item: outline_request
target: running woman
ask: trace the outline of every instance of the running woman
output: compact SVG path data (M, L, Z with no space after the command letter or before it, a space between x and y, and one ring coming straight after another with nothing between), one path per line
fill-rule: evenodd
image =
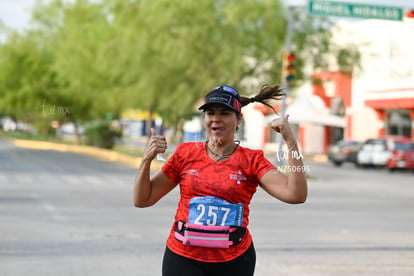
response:
M151 178L150 173L151 163L158 154L165 152L167 145L165 137L156 135L155 129L151 129L151 138L143 156L134 186L134 203L136 207L148 207L153 205L178 185L180 189L180 196L174 222L167 240L162 269L162 276L205 276L254 275L256 256L251 234L248 229L249 219L249 204L258 186L275 198L284 202L295 204L304 203L307 197L307 183L304 170L288 170L287 174L281 173L264 155L263 151L250 149L239 145L239 141L235 140L235 133L242 120L241 108L249 103L260 102L273 109L268 100L278 100L285 95L277 84L276 86L264 86L255 97L249 98L240 96L236 89L229 86L217 86L206 95L204 104L198 108L204 112L204 125L207 136L206 141L181 143L159 172ZM299 150L295 137L288 123L288 116L271 121L271 128L281 134L290 152ZM303 161L288 154L288 167L303 168Z

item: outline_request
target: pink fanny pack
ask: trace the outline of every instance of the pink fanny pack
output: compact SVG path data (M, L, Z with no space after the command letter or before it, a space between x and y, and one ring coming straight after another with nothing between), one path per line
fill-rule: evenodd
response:
M242 240L245 233L245 228L240 227L222 226L210 226L188 223L179 220L176 224L175 238L184 244L194 246L214 248L228 248L239 244Z

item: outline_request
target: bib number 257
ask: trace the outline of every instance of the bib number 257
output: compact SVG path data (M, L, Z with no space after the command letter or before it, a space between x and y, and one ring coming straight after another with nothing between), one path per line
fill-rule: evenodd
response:
M197 211L199 211L199 214L194 221L194 224L203 224L203 220L205 220L206 224L209 225L218 225L222 226L226 225L226 221L231 209L226 207L211 206L213 205L208 206L201 204L199 204L196 208ZM217 220L220 218L220 221Z
M188 222L196 224L214 226L241 226L242 224L244 211L242 203L233 204L225 200L211 196L202 196L190 199L189 214Z

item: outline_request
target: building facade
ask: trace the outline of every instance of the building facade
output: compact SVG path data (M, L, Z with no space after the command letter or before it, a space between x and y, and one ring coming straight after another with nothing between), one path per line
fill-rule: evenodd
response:
M401 22L378 20L363 20L352 22L343 21L338 23L340 31L334 35L342 43L350 42L360 46L362 70L356 70L352 72L338 72L333 65L332 71L324 72L318 72L313 75L313 81L295 90L295 96L288 99L286 112L298 138L301 149L304 153L326 153L329 145L341 139L349 139L363 141L370 138L375 138L385 135L401 135L409 137L414 140L414 38L414 19L407 19ZM259 104L245 110L244 142L248 145L256 148L273 149L280 139L269 127L270 120L275 117L265 108Z

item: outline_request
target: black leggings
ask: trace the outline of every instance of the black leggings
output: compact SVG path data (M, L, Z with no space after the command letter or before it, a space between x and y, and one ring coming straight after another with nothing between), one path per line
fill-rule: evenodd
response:
M163 260L162 271L162 276L222 276L220 275L227 276L233 275L244 276L252 276L254 273L256 261L256 255L253 243L247 251L235 259L227 262L213 263L198 261L178 255L166 248Z

